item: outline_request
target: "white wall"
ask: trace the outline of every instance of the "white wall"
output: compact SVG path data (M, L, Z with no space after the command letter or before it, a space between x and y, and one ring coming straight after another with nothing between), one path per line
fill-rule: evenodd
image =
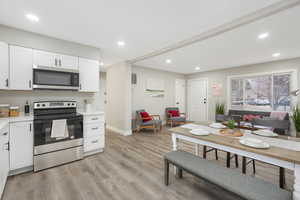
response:
M63 40L53 38L17 29L11 28L6 26L0 25L0 41L3 41L7 43L26 47L56 52L65 54L70 55L78 56L87 58L99 60L100 58L100 49ZM104 106L103 101L103 95L96 93L83 93L67 91L12 91L0 90L0 104L8 104L20 106L22 112L25 104L27 100L31 103L35 101L48 100L73 100L78 101L79 105L79 109L82 110L84 106L83 105L84 100L86 99L93 104L94 109L103 110ZM100 84L103 83L100 79ZM104 78L106 76L100 76Z
M122 63L115 64L111 66L107 69L106 76L106 87L107 95L106 114L106 118L107 128L108 128L123 135L131 135L132 131L131 130L131 65L126 62L120 62Z
M136 110L144 109L151 114L159 114L164 121L165 118L165 107L175 106L175 79L185 79L184 75L175 73L158 70L151 69L138 66L132 66L132 73L137 73L137 84L132 86L132 119L136 119ZM164 81L165 97L151 97L145 93L147 78L163 80Z
M296 58L298 59L293 59L266 63L251 65L244 66L226 69L206 72L198 73L189 75L185 75L187 79L203 78L208 78L208 93L209 107L208 111L209 116L209 120L215 120L215 104L218 102L222 102L226 103L227 91L227 76L253 74L266 72L281 71L290 69L299 70L295 77L299 77L300 63L300 58ZM215 84L222 84L221 96L213 96L212 91L212 86ZM300 88L299 81L298 82L298 88Z

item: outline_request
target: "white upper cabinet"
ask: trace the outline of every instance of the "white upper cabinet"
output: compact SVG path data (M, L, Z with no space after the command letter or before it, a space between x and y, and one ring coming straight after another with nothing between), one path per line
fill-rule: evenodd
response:
M4 43L5 42L0 42L0 89L7 89L9 86L9 63L8 44Z
M34 50L34 56L33 61L34 59L34 65L42 67L54 67L58 68L67 69L78 70L78 57L65 55L55 53L44 51L38 50Z
M83 92L98 92L99 90L99 62L95 60L92 60L83 58L79 58L79 63L80 83L80 91Z
M33 54L33 50L31 49L17 46L13 46L11 44L9 48L10 50L10 71L9 88L15 90L32 90L32 78Z
M78 70L78 57L65 55L59 55L58 58L58 62L60 67L67 69Z
M38 66L51 67L58 67L58 62L57 55L54 53L43 51L38 50L34 50L33 56L34 64L34 65Z
M31 121L26 121L24 122L19 122L11 123L10 126L10 170L14 170L23 168L28 167L33 165L33 122Z

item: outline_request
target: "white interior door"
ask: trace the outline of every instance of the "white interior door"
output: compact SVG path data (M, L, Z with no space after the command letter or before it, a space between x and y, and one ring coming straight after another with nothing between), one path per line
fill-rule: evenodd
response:
M196 79L194 80L188 80L188 119L192 121L204 121L208 120L208 106L207 91L207 87L208 83L207 79Z
M186 81L183 79L176 79L175 84L175 107L179 107L179 109L181 113L185 113L186 102L185 98L186 94Z

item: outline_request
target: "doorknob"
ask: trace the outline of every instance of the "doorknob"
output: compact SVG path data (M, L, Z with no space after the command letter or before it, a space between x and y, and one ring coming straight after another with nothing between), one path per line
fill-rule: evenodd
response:
M176 102L177 106L179 103L180 102Z

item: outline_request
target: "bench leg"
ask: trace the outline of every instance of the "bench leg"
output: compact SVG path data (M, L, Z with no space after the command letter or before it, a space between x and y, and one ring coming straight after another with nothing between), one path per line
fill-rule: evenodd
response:
M230 152L227 152L227 159L226 157L227 165L226 163L227 168L230 168L230 162L231 158L229 157L231 157Z
M284 189L285 185L285 169L281 167L280 168L280 188Z
M179 167L177 171L178 175L177 175L179 179L180 177L180 180L183 176L183 170L180 168Z
M169 184L169 161L165 159L164 160L164 177L165 185L168 186Z
M246 157L243 156L242 159L242 173L245 174L246 174L246 169L247 165L246 161Z

